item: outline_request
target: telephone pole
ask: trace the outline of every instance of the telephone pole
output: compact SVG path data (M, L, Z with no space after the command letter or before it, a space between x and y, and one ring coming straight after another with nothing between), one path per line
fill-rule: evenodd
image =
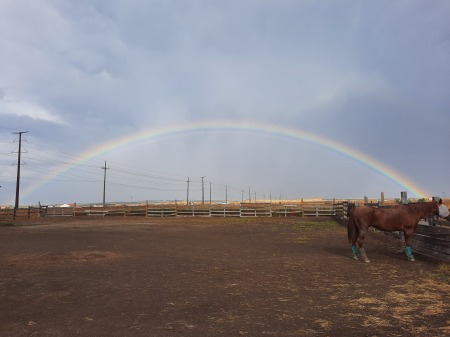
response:
M202 204L204 204L204 180L205 176L203 176L201 177L202 181Z
M106 170L109 169L106 165L106 160L105 163L104 167L102 167L100 168L104 170L104 176L103 193L103 207L105 207L105 199L106 183Z
M187 203L185 204L189 205L189 188L190 180L188 176L187 185Z
M225 196L225 204L228 204L228 198L227 185L225 185L225 193L226 191Z
M21 150L22 134L26 133L29 131L22 132L24 131L20 132L15 132L12 134L18 134L19 136L19 143L18 158L17 171L16 190L16 194L14 212L14 219L17 210L19 206L19 196L20 178L21 158Z

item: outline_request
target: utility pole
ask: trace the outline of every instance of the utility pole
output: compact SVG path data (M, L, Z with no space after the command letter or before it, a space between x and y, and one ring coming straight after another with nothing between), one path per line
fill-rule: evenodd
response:
M251 204L251 196L250 191L250 187L248 189L249 197L249 201Z
M103 207L105 207L105 199L106 183L106 170L109 169L106 165L106 160L105 163L104 167L102 167L100 168L104 170L104 176L103 193Z
M244 194L245 190L243 188L242 193L242 198L241 202L245 201L244 200Z
M203 176L201 177L202 181L202 204L204 204L204 180L205 176Z
M22 134L29 132L27 131L23 132L23 131L19 132L15 132L12 134L19 134L19 143L18 158L17 171L16 190L15 206L14 211L14 217L15 219L16 212L19 206L19 194L20 178L21 158L21 150Z
M211 192L211 182L209 182L209 190L210 194L209 192L210 196L210 199L209 197L210 201L211 202L209 202L211 206L212 201L211 196L212 195Z
M228 196L227 189L227 185L225 186L226 188L226 196L225 200L226 198L225 203L228 204L228 199L227 194Z
M187 201L186 203L188 206L189 202L189 188L190 180L188 176L187 185Z

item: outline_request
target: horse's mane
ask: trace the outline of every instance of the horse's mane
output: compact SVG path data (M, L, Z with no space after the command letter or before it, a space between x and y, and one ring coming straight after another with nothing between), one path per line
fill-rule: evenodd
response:
M406 205L411 209L411 211L421 216L427 215L431 213L438 208L438 204L435 200L431 202L414 203Z

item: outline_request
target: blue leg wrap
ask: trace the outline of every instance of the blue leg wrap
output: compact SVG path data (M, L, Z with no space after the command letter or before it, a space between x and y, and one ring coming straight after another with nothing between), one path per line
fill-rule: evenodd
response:
M410 246L406 246L405 249L406 254L409 258L412 254L412 251Z
M351 246L351 247L353 255L356 256L358 255L358 248L354 245Z

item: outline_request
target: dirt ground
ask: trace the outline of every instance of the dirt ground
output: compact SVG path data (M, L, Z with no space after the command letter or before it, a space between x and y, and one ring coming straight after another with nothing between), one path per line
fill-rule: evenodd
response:
M56 220L31 224L0 227L0 336L297 336L450 336L450 300L449 265L417 254L415 262L408 262L396 238L376 232L369 232L366 248L371 264L352 260L345 228L329 219L271 218L176 218L132 219L118 218L97 220Z

